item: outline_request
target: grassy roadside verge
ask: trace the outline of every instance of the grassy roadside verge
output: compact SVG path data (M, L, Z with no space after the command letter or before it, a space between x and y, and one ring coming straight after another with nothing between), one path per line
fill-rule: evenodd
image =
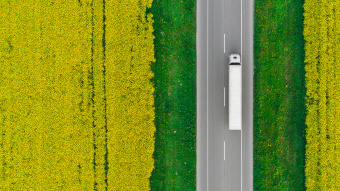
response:
M254 61L255 66L254 105L254 190L305 190L304 182L305 146L305 102L304 97L306 93L304 79L305 75L304 66L304 50L303 27L303 0L293 1L294 0L278 1L261 0L255 2Z
M154 41L156 62L152 64L152 69L154 73L155 97L155 108L156 116L155 121L156 127L154 160L155 158L155 168L150 179L151 190L196 190L196 3L194 0L184 1L177 0L173 1L168 1L154 0L150 11L153 15L155 40Z

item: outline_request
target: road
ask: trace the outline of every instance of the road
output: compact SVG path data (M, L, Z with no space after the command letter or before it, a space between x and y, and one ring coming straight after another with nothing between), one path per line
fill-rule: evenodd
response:
M235 191L242 190L246 191L253 190L253 89L253 24L254 0L197 0L197 190L200 191ZM232 131L228 130L228 58L229 53L239 53L241 56L243 81L242 94L242 114L243 118L242 123L242 131Z

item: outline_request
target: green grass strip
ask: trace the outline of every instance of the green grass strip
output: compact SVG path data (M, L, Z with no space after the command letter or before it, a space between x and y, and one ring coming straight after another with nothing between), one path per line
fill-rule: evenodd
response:
M304 165L305 143L305 104L304 59L303 16L303 1L283 0L275 1L263 0L255 1L254 58L255 69L254 78L254 190L304 190Z
M156 62L151 66L155 74L153 79L155 86L155 105L156 117L155 150L154 154L155 164L155 168L150 179L151 183L151 190L196 190L196 1L192 0L184 1L179 0L169 1L154 0L150 11L154 16L155 54Z

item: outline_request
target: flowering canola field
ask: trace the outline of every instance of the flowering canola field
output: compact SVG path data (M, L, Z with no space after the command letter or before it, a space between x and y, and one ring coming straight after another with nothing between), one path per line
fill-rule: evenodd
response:
M0 1L0 66L0 190L145 190L150 190L149 178L154 167L152 155L154 151L154 101L153 96L154 88L151 79L153 75L149 64L155 61L153 39L152 14L146 14L146 10L151 7L152 0L35 0L18 0L16 1Z
M306 146L306 163L305 170L307 190L340 190L340 177L339 173L340 169L340 138L339 120L340 112L340 48L339 43L340 27L340 8L339 10L340 1L336 0L332 1L318 0L307 0L304 5L304 29L303 33L306 41L305 46L305 61L307 97L306 136L307 145Z

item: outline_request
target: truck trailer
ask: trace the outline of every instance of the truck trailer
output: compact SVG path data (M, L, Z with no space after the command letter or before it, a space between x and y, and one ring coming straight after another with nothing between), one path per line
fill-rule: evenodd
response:
M241 59L239 54L230 54L229 59L229 130L241 130L242 128L242 70Z

